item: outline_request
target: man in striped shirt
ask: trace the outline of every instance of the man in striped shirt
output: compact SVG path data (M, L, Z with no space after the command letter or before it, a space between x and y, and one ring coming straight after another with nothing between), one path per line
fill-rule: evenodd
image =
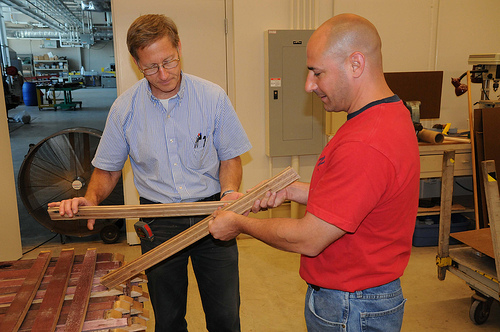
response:
M81 205L97 205L109 195L119 179L125 162L129 157L141 203L170 203L215 200L235 200L244 194L238 192L241 181L242 171L240 155L248 151L251 145L224 90L215 84L183 72L180 65L182 50L176 25L171 19L163 15L143 15L136 19L130 27L127 36L127 45L136 65L145 77L118 97L111 108L100 143L92 163L95 168L85 196L52 204L60 207L60 213L73 216ZM209 331L240 331L239 304L238 250L235 240L220 241L208 236L179 253L147 270L148 286L155 315L156 331L187 331L187 323L185 319L188 281L187 270L188 259L191 258L206 316L206 324ZM205 217L184 217L160 218L146 220L154 233L154 241L141 240L142 252L146 252L183 231ZM89 219L88 227L92 230L94 221Z

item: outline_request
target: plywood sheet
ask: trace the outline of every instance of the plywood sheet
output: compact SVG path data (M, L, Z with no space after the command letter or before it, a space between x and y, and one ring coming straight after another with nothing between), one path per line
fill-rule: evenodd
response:
M496 164L500 166L500 140L498 135L500 128L500 108L487 108L482 110L483 129L484 143L484 156L485 160L495 160Z
M421 101L420 112L420 119L431 119L440 117L441 99L442 91L443 71L423 71L421 72L398 72L384 73L387 83L393 92L399 96L403 101Z
M458 240L480 252L490 257L494 258L494 254L492 240L491 232L490 228L483 228L469 231L452 233L450 236Z

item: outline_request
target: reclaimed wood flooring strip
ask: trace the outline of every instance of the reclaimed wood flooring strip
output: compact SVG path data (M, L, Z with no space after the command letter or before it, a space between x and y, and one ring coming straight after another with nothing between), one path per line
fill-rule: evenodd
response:
M87 309L86 320L99 319L103 318L104 316L102 313L112 309L114 304L116 300L116 297L112 297L112 299L107 301L101 302L90 301ZM33 326L34 323L39 310L40 304L33 304L27 314L19 330L20 331L37 331ZM68 314L69 314L72 301L64 301L63 307L58 317L56 326L64 325L67 319ZM93 312L101 312L101 315L95 313Z
M5 287L0 288L0 296L17 293L19 289L24 281L24 279L19 279L21 280L16 280L16 285Z
M54 270L53 275L49 283L39 310L33 325L33 330L38 332L53 331L55 330L60 312L63 304L70 275L72 269L74 254L74 249L69 250L62 250Z
M27 269L29 270L31 268L35 261L35 259L30 259L28 260L11 261L1 262L0 265L0 279L4 279L6 273L8 274L9 272L13 270Z
M6 294L16 292L18 290L12 287L20 287L28 273L29 273L29 269L17 270L17 275L13 278L7 278L0 281L0 294ZM97 262L96 265L95 275L104 273L105 274L112 270L119 268L121 266L121 262L117 261L103 261L101 262ZM43 277L40 287L40 289L44 289L49 283L53 273L54 267L49 266L46 271L45 275ZM81 272L82 266L81 262L78 264L74 264L73 269L70 276L70 283L78 279Z
M13 279L8 279L0 280L0 293L4 288L11 287L17 287L21 286L23 281L24 281L24 278L15 278Z
M21 325L35 295L50 260L51 255L51 251L45 251L40 253L16 296L12 302L0 325L0 331L4 332L17 331Z
M97 331L109 329L113 329L123 327L127 327L129 322L128 318L120 318L118 319L104 319L84 322L82 326L82 332L93 331ZM68 330L64 330L65 332Z
M106 319L100 318L102 319L91 320L83 322L81 331L107 331L111 329L119 328L128 326L128 318L124 318L110 319ZM57 332L67 332L65 325L60 325L58 324L55 330ZM36 331L29 328L24 328L19 330L19 332L23 332Z
M10 270L2 271L0 278L0 279L4 280L9 279L16 279L20 278L24 279L28 274L30 270L28 267L27 269L17 270Z
M151 250L129 263L109 273L105 276L101 278L101 283L109 288L113 288L143 271L167 258L190 245L209 234L208 227L208 222L214 218L210 215L190 228ZM264 182L246 194L230 204L223 207L222 210L229 210L241 214L250 209L255 201L263 197L267 191L277 191L282 189L297 180L300 176L291 168L289 167L284 170L274 177Z
M191 215L208 215L217 209L230 201L221 202L219 201L209 201L205 202L179 203L157 204L125 205L101 206L80 206L77 214L73 217L61 216L58 208L48 208L49 217L53 220L89 219L105 219L128 218L138 218L169 217Z
M30 267L26 268L18 269L13 269L5 270L0 272L0 281L3 284L8 286L11 281L17 280L17 285L20 285L19 280L23 281L30 272ZM110 261L105 260L101 261L98 261L96 265L96 271L100 271L107 270L105 271L113 270L121 266L123 260L114 260ZM53 275L54 266L50 266L46 268L46 273L42 281L43 283ZM75 257L72 274L78 274L81 270L81 261L77 262Z
M84 259L82 272L73 299L65 326L65 332L78 332L82 331L85 315L89 301L96 262L97 253L95 248L91 249L88 249Z
M100 284L100 278L94 277L92 281L92 288L91 290L92 294L104 293L104 296L109 295L116 295L122 293L109 294L108 288ZM0 294L0 307L7 305L13 301L16 295L17 290L16 292L11 292L7 294ZM42 301L46 295L46 287L41 287L39 285L39 289L36 293L34 299L33 297L33 302L37 303ZM67 286L65 295L66 297L71 296L75 293L78 283L78 279L70 281L72 284ZM109 270L106 270L107 273ZM41 288L45 288L45 289L41 289Z
M8 274L14 271L24 270L27 276L28 272L33 265L36 259L25 259L27 260L10 261L0 262L0 280L6 279L10 278ZM119 261L123 262L123 255L118 253L97 253L97 262L114 261ZM74 256L74 267L82 263L85 255L83 254L79 254ZM48 271L52 265L52 267L56 265L57 261L57 256L50 259ZM26 276L24 274L23 278Z

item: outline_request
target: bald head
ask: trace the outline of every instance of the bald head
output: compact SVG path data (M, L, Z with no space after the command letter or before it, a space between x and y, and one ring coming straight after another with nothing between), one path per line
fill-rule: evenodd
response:
M350 113L358 110L372 101L379 100L393 95L385 80L382 66L381 39L374 25L367 20L359 16L351 14L342 14L333 17L324 23L316 30L308 41L307 50L307 64L309 72L305 87L306 91L316 93L322 100L327 111L346 111Z
M341 14L333 17L324 23L316 30L311 39L317 41L321 45L324 55L338 59L344 59L355 52L361 52L369 60L368 64L375 67L381 71L382 67L381 40L376 28L371 22L362 17L352 14Z

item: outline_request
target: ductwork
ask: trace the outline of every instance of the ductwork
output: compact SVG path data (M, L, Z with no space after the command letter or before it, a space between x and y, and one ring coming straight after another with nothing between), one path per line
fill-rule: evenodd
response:
M7 38L24 39L24 38L31 39L59 39L60 35L61 34L57 32L52 30L43 29L39 30L13 29L6 29Z
M31 22L28 29L26 24L15 27L9 26L5 28L7 37L21 39L25 38L36 39L59 39L64 42L68 35L71 43L79 43L79 35L90 36L92 38L85 38L91 40L93 45L93 40L112 40L111 15L107 15L111 10L110 0L97 0L91 1L69 0L0 0L0 4L2 3L10 7L10 10L15 10L27 16L40 23ZM91 11L96 12L105 12L107 21L105 25L94 25L92 21L92 16Z
M107 12L111 12L111 6L110 1L104 0L95 0L91 1L83 0L81 2L81 6L82 10L87 11Z

